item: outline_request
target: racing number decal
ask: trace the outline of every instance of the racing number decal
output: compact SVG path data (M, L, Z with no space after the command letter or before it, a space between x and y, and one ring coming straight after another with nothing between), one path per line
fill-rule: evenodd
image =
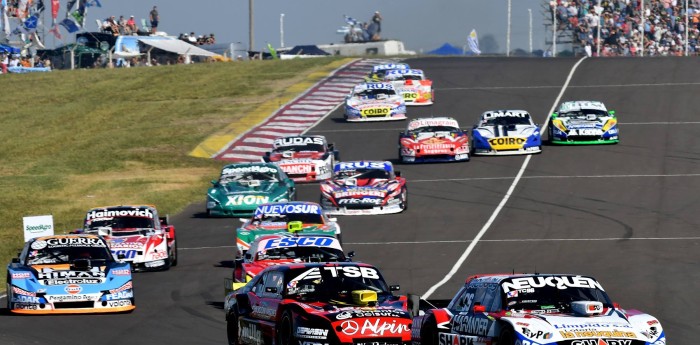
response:
M372 108L362 109L361 112L362 116L384 116L390 113L390 108L386 107L381 107L383 108Z

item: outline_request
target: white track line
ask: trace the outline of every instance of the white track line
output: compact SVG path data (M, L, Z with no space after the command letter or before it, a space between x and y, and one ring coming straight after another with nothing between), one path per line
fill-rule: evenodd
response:
M658 87L681 86L695 86L700 85L700 82L687 82L683 83L651 83L629 84L623 84L625 85L617 84L591 85L579 85L569 86L570 89L581 88L612 88L635 87ZM435 91L452 91L475 90L493 90L516 89L542 89L559 88L559 86L551 86L543 85L541 86L504 86L482 87L467 87L439 88Z
M509 199L527 167L532 156L527 155L517 175L503 198L491 216L452 268L443 279L431 287L423 294L422 298L427 299L439 288L450 280L457 272L467 258L495 220ZM551 108L548 114L552 113L558 104L577 68L587 57L583 57L573 66L567 78ZM542 126L541 132L545 131L547 122L549 121L549 115Z
M700 177L700 173L694 173L690 174L632 174L610 175L553 175L525 176L521 179L555 179L578 178L639 178L662 177ZM516 177L511 176L505 176L501 177L480 177L466 178L444 179L425 179L411 180L411 183L430 182L444 182L467 181L499 180L511 180Z

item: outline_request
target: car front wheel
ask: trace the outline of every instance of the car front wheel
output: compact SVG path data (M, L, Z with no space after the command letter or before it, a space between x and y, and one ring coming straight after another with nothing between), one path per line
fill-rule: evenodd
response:
M293 331L293 321L291 313L289 311L285 311L282 316L279 327L278 326L278 331L277 335L278 339L277 345L294 345L295 341Z

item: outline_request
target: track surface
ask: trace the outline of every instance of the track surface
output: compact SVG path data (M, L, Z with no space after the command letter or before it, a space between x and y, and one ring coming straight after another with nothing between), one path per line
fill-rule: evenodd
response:
M613 146L569 147L545 147L542 154L533 156L508 202L452 279L435 291L430 298L450 298L468 274L499 272L579 273L595 276L622 307L642 310L660 318L671 344L692 344L700 329L695 312L700 304L699 284L700 240L699 228L700 180L700 104L697 59L675 58L587 59L580 65L562 99L601 99L620 116L621 144ZM40 317L0 316L0 344L225 344L225 326L222 308L224 277L230 277L236 219L207 219L200 216L204 204L195 204L173 219L179 233L180 265L169 272L135 274L137 309L131 315L48 316ZM401 283L403 293L423 294L446 275L496 209L526 159L519 157L475 157L468 163L397 166L408 180L410 210L398 215L340 218L347 250L356 250L357 259L379 266L390 283ZM411 66L424 69L435 80L437 101L433 107L409 108L409 117L449 115L458 119L464 128L471 127L482 110L516 108L528 110L540 123L544 121L576 59L409 59ZM343 159L396 159L397 132L407 123L343 124L338 110L312 130L335 142ZM300 200L318 201L318 184L300 186Z

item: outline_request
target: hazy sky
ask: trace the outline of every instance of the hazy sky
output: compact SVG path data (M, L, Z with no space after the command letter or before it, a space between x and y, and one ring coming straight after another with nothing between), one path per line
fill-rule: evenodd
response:
M459 46L464 45L470 29L476 29L481 41L487 35L493 35L501 53L505 52L507 25L507 0L293 0L254 0L254 37L255 49L261 49L268 41L276 47L280 47L280 14L284 13L284 45L340 43L343 37L335 31L344 24L343 14L361 21L369 21L375 11L380 11L384 18L382 25L382 37L403 40L407 49L429 51L447 42ZM152 6L157 4L161 19L159 29L173 35L194 31L197 35L214 33L219 42L241 42L248 46L248 0L100 0L103 8L89 7L87 27L91 32L96 30L95 19L103 19L111 15L135 16L139 23L141 18L147 18ZM528 9L532 9L533 27L533 49L545 49L544 30L542 15L544 0L512 0L511 49L521 48L525 50L529 48L529 28ZM60 20L65 14L65 0L61 0ZM48 44L53 39L47 36Z

